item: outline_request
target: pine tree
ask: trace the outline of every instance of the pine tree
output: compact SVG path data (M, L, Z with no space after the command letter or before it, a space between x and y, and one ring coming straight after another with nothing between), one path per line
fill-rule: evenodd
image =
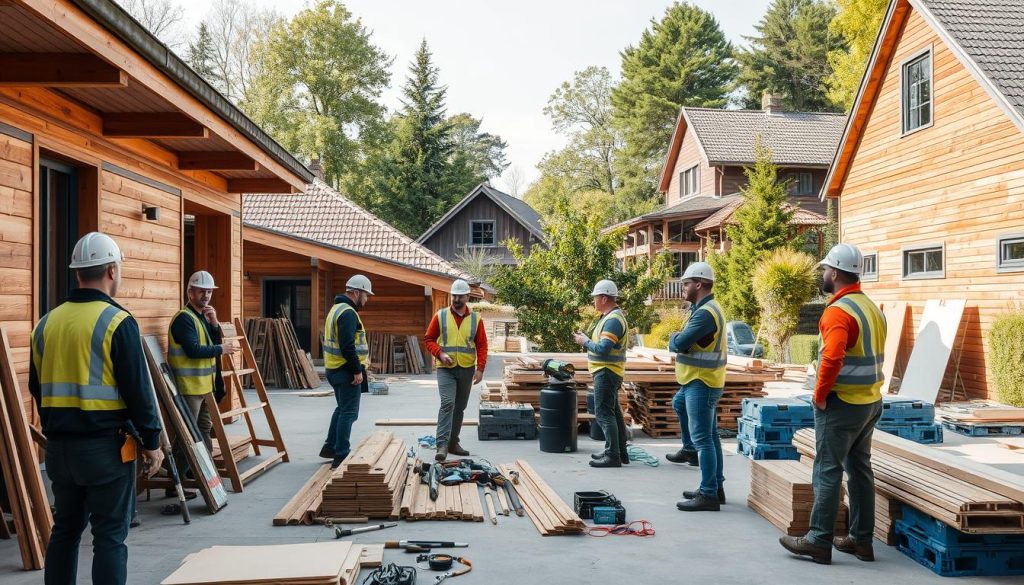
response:
M215 87L218 87L218 78L213 68L212 62L213 54L213 42L206 23L199 23L196 37L194 41L189 43L187 60L190 67L205 80Z

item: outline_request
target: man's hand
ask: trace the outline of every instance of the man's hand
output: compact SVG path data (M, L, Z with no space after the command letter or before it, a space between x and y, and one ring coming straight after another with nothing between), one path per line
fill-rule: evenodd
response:
M473 385L479 384L483 377L483 371L479 370L477 370L474 374L472 382Z
M144 471L147 478L152 478L161 467L165 457L164 452L160 449L153 450L143 450L143 457L145 464L145 469Z
M208 305L202 310L203 315L206 319L209 324L215 327L219 327L219 322L217 318L216 309L212 305Z
M581 346L584 346L589 339L588 337L581 332L574 332L573 337L574 341Z
M445 366L451 366L454 364L454 360L446 353L442 352L438 358Z
M819 401L815 398L813 401L814 406L819 410L823 411L826 410L826 401Z
M222 351L222 355L231 356L240 351L240 346L234 341L228 341L221 345Z
M360 385L363 383L364 377L363 373L361 372L359 373L354 375L353 378L353 385Z

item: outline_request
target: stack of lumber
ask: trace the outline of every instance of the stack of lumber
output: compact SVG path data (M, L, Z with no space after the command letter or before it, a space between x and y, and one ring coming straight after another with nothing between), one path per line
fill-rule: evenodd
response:
M879 540L890 546L897 544L897 538L895 530L896 521L901 518L902 505L898 500L882 495L876 491L875 522L874 536Z
M277 526L292 525L309 525L313 524L320 511L324 486L331 477L331 470L329 464L323 464L273 518L273 525Z
M22 397L14 367L14 363L6 330L0 326L0 467L6 491L23 566L27 570L42 570L53 524L53 520L28 422L22 407ZM6 532L6 518L0 514Z
M995 534L1024 533L1024 484L1017 475L927 446L923 446L887 433L875 433L872 448L872 463L877 494L909 505L962 532ZM814 429L802 429L795 434L794 443L800 453L813 458L815 450Z
M1018 408L988 400L975 400L964 402L952 402L943 404L937 408L937 417L945 429L969 436L1019 436L1024 434L1024 408Z
M257 546L214 546L187 556L177 570L162 581L161 585L351 585L357 582L361 567L380 567L383 560L383 545L356 545L346 540L313 543Z
M793 460L754 460L751 464L751 486L747 505L785 533L792 536L801 536L807 533L814 499L811 468ZM834 530L836 535L845 535L847 531L847 522L848 512L846 504L841 500Z
M254 318L246 320L246 335L250 341L259 369L267 386L292 389L312 389L320 386L320 378L313 365L310 356L300 347L292 322L287 318Z
M361 517L398 519L403 487L410 469L407 455L408 445L388 431L377 431L363 440L331 475L323 487L322 496L321 515L327 519Z
M502 383L497 381L483 381L480 396L481 402L502 402Z
M565 501L561 499L536 471L524 459L517 459L514 464L499 465L499 469L505 477L513 477L511 472L518 472L518 483L512 483L517 495L531 520L542 536L573 534L580 534L587 528L582 520Z
M421 480L421 474L409 472L406 478L400 504L400 518L411 521L422 520L456 520L482 522L485 517L478 484L470 482L453 485L439 485L437 500L431 500L429 493L429 486ZM419 469L422 464L418 459L411 463L413 469Z
M370 363L373 371L382 374L394 374L398 373L413 374L430 373L430 363L427 356L423 351L416 336L395 335L383 333L368 332L368 338Z

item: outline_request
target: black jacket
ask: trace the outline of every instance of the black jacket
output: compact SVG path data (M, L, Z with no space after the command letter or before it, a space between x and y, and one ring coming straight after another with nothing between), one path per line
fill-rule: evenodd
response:
M354 375L362 372L363 368L355 348L355 333L362 329L356 313L358 309L350 298L344 294L338 294L334 300L334 304L343 303L353 307L354 311L345 311L338 316L336 321L338 334L338 340L343 356L347 362L340 368Z
M201 345L199 333L193 319L183 314L179 315L171 324L170 332L176 342L181 346L187 357L194 359L203 358L218 357L222 355L222 332L220 328L215 328L206 320L204 316L189 304L186 309L198 317L205 327L208 337L211 341L211 345ZM215 398L219 401L224 395L224 383L221 374L221 359L216 359L216 371L214 387Z

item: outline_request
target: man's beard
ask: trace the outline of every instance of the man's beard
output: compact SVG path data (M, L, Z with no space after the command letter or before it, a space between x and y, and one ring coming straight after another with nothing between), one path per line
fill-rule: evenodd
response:
M822 279L822 283L821 288L824 293L831 294L835 293L835 286L833 281Z
M453 301L452 303L452 307L460 311L465 308L466 304L465 302L457 301Z

